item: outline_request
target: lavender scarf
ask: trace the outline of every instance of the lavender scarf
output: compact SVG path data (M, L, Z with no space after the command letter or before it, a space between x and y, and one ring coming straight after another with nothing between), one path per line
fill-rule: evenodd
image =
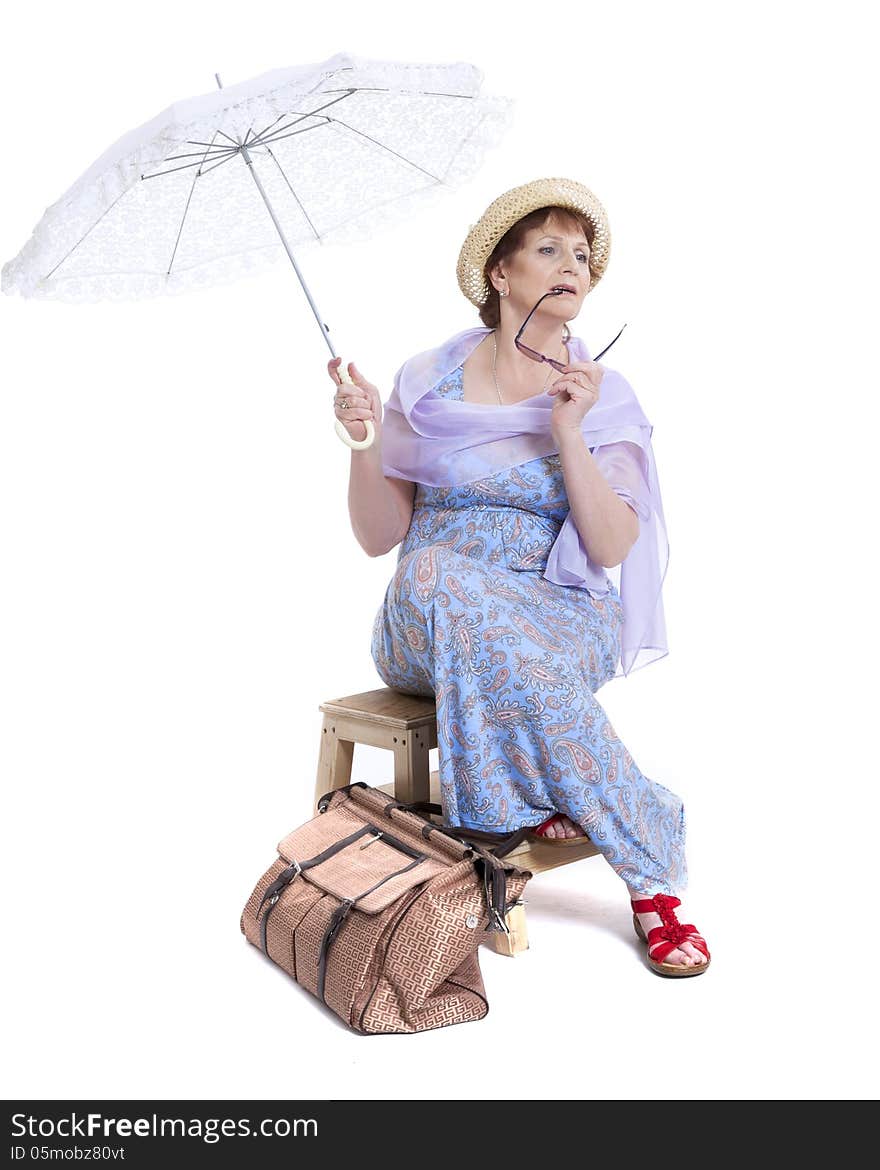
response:
M559 452L550 430L550 415L556 399L545 392L513 406L467 403L430 392L461 364L491 330L481 327L463 330L439 346L410 357L396 373L392 392L383 410L382 457L384 475L432 486L453 486L485 478L521 463ZM583 437L611 487L635 507L640 519L640 535L619 568L619 591L624 610L620 663L614 677L625 675L668 654L662 596L669 552L659 484L651 441L652 428L625 377L606 366L597 403L583 419ZM591 562L569 511L551 549L543 576L556 584L585 589L595 598L609 592L609 579L603 567ZM567 344L573 361L591 360L585 343L574 335Z

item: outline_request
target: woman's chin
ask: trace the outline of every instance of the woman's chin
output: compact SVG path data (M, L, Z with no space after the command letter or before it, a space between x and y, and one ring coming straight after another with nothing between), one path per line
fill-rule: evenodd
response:
M557 319L564 320L574 319L579 313L581 306L572 300L567 303L552 303L550 310Z

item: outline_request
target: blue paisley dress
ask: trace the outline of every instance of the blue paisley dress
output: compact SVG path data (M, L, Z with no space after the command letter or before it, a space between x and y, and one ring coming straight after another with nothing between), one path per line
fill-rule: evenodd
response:
M620 656L621 599L611 579L607 595L596 599L585 589L556 584L542 577L549 552L569 510L560 457L554 454L520 464L485 479L450 487L416 486L411 525L399 551L396 570L374 621L371 654L380 677L390 688L436 698L440 795L446 824L503 833L539 823L559 811L581 826L621 878L643 894L682 892L686 884L684 805L678 796L643 774L613 728L594 694L613 676ZM430 392L462 398L461 365Z

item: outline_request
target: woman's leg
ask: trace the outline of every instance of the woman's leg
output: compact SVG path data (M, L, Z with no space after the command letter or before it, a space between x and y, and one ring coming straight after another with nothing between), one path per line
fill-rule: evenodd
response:
M583 684L581 725L585 732L582 740L583 754L577 761L580 774L587 779L586 794L593 797L593 811L607 835L609 843L616 842L617 848L602 848L602 841L596 839L602 830L592 831L571 809L559 806L567 821L556 829L556 835L576 835L572 823L585 830L630 890L644 896L660 892L675 895L687 888L684 804L676 794L644 774L617 735L595 693L615 675L620 657L620 633L623 611L618 593L581 605L578 631L584 650L580 661Z
M612 727L594 692L613 676L619 655L620 604L591 602L532 573L494 571L483 562L435 544L403 557L374 629L373 658L387 685L436 695L441 790L448 823L503 832L539 823L558 810L589 836L634 895L677 894L686 887L684 808L679 796L644 775Z
M640 890L675 893L685 885L683 804L674 793L643 775L618 737L593 692L613 675L619 653L620 606L546 581L538 573L491 569L483 560L432 544L402 559L387 601L385 628L377 629L376 643L387 680L431 682L436 698L440 777L448 823L503 832L539 823L558 810L580 825L623 879Z
M686 888L685 817L682 800L667 788L645 776L613 728L605 712L593 694L585 689L578 698L574 723L580 734L549 736L549 755L556 765L550 772L553 782L550 788L553 807L586 832L605 858L630 889L645 897L658 892L677 895ZM557 833L570 836L574 831L563 826Z

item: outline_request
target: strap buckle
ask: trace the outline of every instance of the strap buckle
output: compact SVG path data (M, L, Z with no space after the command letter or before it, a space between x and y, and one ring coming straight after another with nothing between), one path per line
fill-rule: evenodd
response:
M275 906L279 899L283 890L303 871L299 861L293 860L287 867L267 888L264 893L257 911L258 916L267 902L270 908ZM285 875L292 869L288 877Z

